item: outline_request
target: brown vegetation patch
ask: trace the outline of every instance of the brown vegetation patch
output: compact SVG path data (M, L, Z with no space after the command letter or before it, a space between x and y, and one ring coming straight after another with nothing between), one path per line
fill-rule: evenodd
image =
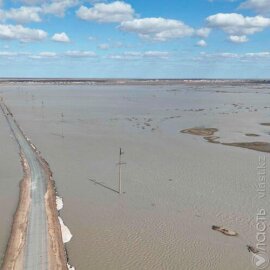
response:
M239 147L248 149L255 150L257 151L270 153L270 143L266 142L242 142L238 143L221 143L224 145Z
M227 146L231 146L244 148L257 151L270 153L270 143L266 142L245 142L227 143L223 143L219 141L218 142L219 137L213 135L219 130L215 128L191 128L189 129L185 129L180 132L184 133L201 136L207 141L211 143L226 145ZM246 134L246 136L252 136L256 137L260 135L249 133L251 134Z
M202 136L206 137L214 135L218 130L219 129L213 128L191 128L183 130L180 132L194 135Z
M244 135L247 135L245 136L254 137L259 137L261 135L250 133L248 133Z

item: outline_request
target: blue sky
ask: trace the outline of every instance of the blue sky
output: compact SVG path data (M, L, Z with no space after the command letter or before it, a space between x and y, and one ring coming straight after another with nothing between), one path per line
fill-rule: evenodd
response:
M72 0L0 0L0 77L49 77L106 78L269 78L270 70L270 0L128 0L124 1Z

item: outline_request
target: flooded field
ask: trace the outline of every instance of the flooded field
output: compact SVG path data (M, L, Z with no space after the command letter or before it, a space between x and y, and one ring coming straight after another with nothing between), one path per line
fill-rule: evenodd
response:
M61 211L61 216L73 235L70 242L66 244L70 262L78 269L120 270L163 269L213 270L217 269L246 270L255 269L247 245L256 246L256 221L258 209L262 208L269 212L270 208L265 198L260 198L257 188L260 180L258 170L259 162L265 157L269 161L269 153L228 145L234 143L269 142L270 135L269 102L270 88L264 84L201 83L197 82L154 85L141 84L137 85L57 85L1 84L0 89L1 95L14 114L21 128L38 148L50 165L59 195L63 198L64 207ZM0 208L0 251L3 256L18 198L19 182L22 177L17 148L10 136L8 127L1 115L0 120L1 155ZM192 128L214 131L219 143L211 143L199 134L180 132ZM123 160L126 164L122 166L123 195L112 190L118 190L118 158L120 146L124 150ZM213 225L222 226L237 232L238 236L230 237L212 230ZM270 241L266 238L266 243L269 247ZM267 163L265 171L270 171ZM94 182L102 182L105 187Z

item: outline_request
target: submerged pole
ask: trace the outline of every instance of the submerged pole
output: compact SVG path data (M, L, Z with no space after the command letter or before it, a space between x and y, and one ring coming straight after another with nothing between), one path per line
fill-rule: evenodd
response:
M120 147L119 160L119 194L123 193L122 192L122 180L121 177L122 179L121 166L122 165L121 162L122 150Z
M119 164L118 162L119 168L119 184L118 182L119 188L119 194L122 194L122 165L126 164L127 163L123 163L122 160L122 156L124 153L122 150L122 148L120 148L119 157Z
M61 137L64 138L63 124L64 122L64 115L62 111L61 116L61 130L62 134L61 132Z

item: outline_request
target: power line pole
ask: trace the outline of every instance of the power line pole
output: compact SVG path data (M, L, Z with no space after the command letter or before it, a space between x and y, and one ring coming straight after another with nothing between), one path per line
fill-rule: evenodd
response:
M42 115L42 119L44 119L44 102L42 99L41 106L41 110L42 112L41 111Z
M127 164L123 162L122 161L122 156L124 153L122 150L122 148L120 148L119 157L119 165L118 163L119 167L119 194L123 193L122 192L122 169L121 165Z
M61 135L63 139L64 137L63 125L64 121L64 115L62 111L61 116L61 120L62 118L61 123L61 128L62 134Z

